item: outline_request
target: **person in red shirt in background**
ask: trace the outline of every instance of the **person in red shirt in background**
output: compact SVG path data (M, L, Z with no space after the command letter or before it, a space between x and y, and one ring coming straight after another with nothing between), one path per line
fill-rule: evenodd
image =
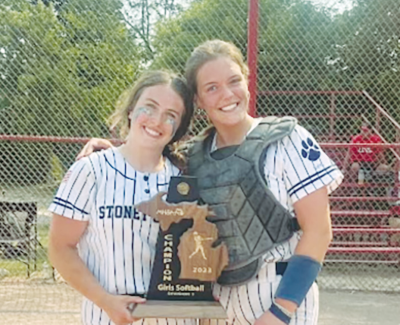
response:
M351 164L350 169L350 176L352 180L358 179L358 182L364 182L365 175L371 175L371 172L375 172L379 174L387 172L390 167L386 164L386 160L383 149L378 147L368 147L364 146L362 147L350 147L343 164L344 173L347 169L350 161ZM364 122L361 127L361 133L352 137L351 143L354 144L360 143L361 144L367 144L369 143L374 144L383 143L382 139L378 135L374 134L368 124Z

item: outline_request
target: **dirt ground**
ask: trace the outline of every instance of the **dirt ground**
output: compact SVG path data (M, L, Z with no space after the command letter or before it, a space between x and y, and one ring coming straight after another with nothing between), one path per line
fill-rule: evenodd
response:
M0 324L9 325L21 325L25 324L38 325L67 325L80 324L80 316L79 311L81 298L73 289L64 284L23 283L9 284L0 284Z
M392 294L340 291L325 291L320 292L320 310L319 325L400 325L400 294Z
M7 285L1 284L0 289L0 324L7 324L20 325L24 324L37 325L71 325L80 324L79 308L81 299L77 293L65 285L43 284L17 284ZM323 290L320 297L321 307L319 325L400 325L400 294L367 293L363 292L337 291Z

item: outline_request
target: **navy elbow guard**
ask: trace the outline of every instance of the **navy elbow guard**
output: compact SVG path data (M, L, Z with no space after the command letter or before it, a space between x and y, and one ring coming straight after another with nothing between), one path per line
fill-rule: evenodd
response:
M294 255L289 259L287 268L282 278L275 294L275 299L279 298L294 302L299 306L300 306L310 288L316 279L322 267L322 264L316 260L308 256L302 255Z

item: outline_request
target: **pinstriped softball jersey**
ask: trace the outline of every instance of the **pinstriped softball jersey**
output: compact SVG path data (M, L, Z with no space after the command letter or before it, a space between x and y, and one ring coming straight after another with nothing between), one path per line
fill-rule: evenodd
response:
M88 222L88 228L81 238L78 246L80 256L88 268L100 283L108 292L116 294L144 294L148 289L159 228L159 224L153 219L135 210L134 205L142 201L148 200L158 192L167 190L170 178L179 174L179 170L166 158L164 169L157 173L144 173L136 171L115 148L91 154L91 155L76 162L67 173L51 205L49 210L64 217ZM90 301L84 297L82 312L82 321L84 325L113 324L107 314ZM191 324L191 321L168 319L145 320L146 324Z
M343 177L340 171L330 158L322 151L311 134L301 126L297 125L291 134L269 146L266 153L264 171L268 186L280 203L294 215L293 204L299 200L326 185L329 194L341 184ZM264 256L264 263L257 276L245 285L233 287L223 287L216 284L214 288L214 294L227 310L229 318L227 323L244 325L251 324L265 312L269 309L275 292L282 276L275 274L275 262L286 260L292 256L300 238L301 233L296 233L287 241L277 246ZM315 282L303 302L296 312L291 322L292 325L313 325L317 324L319 305L318 288ZM218 323L216 320L207 320L202 322L205 325ZM261 119L256 119L250 132L257 126ZM213 150L216 149L214 140ZM219 321L223 325L225 321Z

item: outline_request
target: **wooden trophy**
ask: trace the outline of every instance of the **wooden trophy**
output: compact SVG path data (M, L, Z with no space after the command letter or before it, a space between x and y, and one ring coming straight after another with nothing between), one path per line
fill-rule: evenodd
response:
M169 187L168 193L162 192L153 197L150 201L143 202L136 206L137 210L157 220L160 224L161 229L156 249L156 255L151 278L149 290L146 296L147 300L145 304L137 304L133 310L133 316L139 318L213 318L226 319L226 313L220 303L215 301L212 295L212 282L216 281L222 271L228 264L228 254L227 247L223 244L213 247L214 242L218 239L217 227L205 219L212 214L207 205L198 205L197 179L189 176L172 177Z

